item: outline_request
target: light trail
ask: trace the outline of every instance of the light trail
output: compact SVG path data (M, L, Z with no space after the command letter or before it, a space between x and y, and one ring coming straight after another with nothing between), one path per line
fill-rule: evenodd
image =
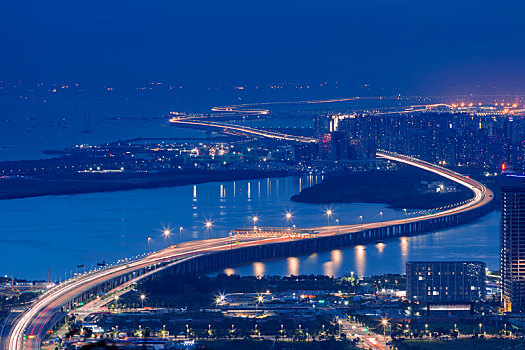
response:
M169 123L176 124L180 124L196 126L210 127L219 129L224 130L233 131L245 134L274 139L292 141L306 143L313 143L317 142L316 139L307 137L291 135L277 132L267 131L259 129L231 124L222 123L206 121L199 121L189 118L183 118L173 117L169 119Z
M184 259L188 259L214 252L266 244L295 241L295 237L266 237L235 236L182 243L137 259L81 275L48 290L42 295L17 319L6 340L6 348L10 350L27 349L40 349L40 344L50 327L49 322L62 307L79 295L89 292L95 287L117 277L128 275L140 270L158 266L162 264L176 264ZM380 222L367 223L348 225L326 226L307 229L319 232L311 238L300 239L312 239L339 234L347 234L361 231L372 228L404 224L444 217L472 210L488 204L493 198L492 192L482 184L470 178L448 169L410 157L382 151L377 153L378 157L420 168L439 175L468 188L474 193L474 198L459 206L424 216L406 218ZM143 275L131 279L137 281L156 271L151 270ZM31 338L24 342L24 334ZM164 265L158 268L168 268Z

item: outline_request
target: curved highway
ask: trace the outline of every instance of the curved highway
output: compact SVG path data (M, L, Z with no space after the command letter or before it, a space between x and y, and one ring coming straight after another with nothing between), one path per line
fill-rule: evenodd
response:
M170 123L202 127L209 127L256 136L259 137L263 137L281 140L293 141L307 143L315 143L317 139L301 136L299 136L269 131L248 127L232 124L223 123L207 121L200 121L196 118L191 118L171 117L169 120Z
M142 269L168 263L174 264L180 260L194 257L213 252L249 246L290 241L297 239L291 236L263 238L246 236L237 236L182 243L137 259L84 274L51 288L42 295L19 317L11 329L5 343L7 349L38 349L48 330L52 326L51 321L56 314L65 305L76 297L91 290L95 287L117 277L129 274ZM395 225L426 220L439 217L443 217L475 209L488 204L493 198L492 192L482 184L468 177L442 167L410 157L382 151L377 153L378 157L420 168L437 174L468 188L473 192L474 196L471 200L461 203L456 207L440 211L429 215L381 222L368 223L349 225L316 227L311 229L318 232L315 237L333 235L337 233L351 233L374 227ZM137 281L148 274L136 277Z

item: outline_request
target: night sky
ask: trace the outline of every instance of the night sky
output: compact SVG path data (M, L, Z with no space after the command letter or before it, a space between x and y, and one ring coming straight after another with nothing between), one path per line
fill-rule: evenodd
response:
M399 89L410 92L422 91L444 94L460 91L525 93L525 27L524 23L525 1L367 1L270 1L246 0L238 1L198 0L36 1L16 1L2 1L0 5L0 79L40 81L134 82L158 80L196 84L223 83L259 83L275 81L317 82L334 81Z

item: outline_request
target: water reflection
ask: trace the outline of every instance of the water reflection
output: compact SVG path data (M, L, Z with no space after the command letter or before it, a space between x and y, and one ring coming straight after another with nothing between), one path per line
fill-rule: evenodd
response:
M232 268L226 268L225 270L224 268L224 273L229 276L233 275L235 274L235 270Z
M499 267L499 252L498 248L499 238L498 230L499 224L499 212L493 212L475 223L434 233L410 237L403 237L378 243L373 243L342 248L336 251L324 251L303 256L296 256L298 269L297 274L320 274L342 276L353 271L359 276L366 276L389 273L405 273L406 261L429 260L433 261L446 260L480 260L486 262L489 269L495 269ZM284 258L265 262L266 273L270 275L279 274L289 274L289 261ZM251 264L236 267L236 273L243 275L253 275ZM337 268L334 263L339 260L340 264ZM459 236L462 244L457 244Z
M402 237L400 238L400 242L401 252L402 256L407 256L408 254L408 238L406 237Z
M91 194L40 197L9 201L0 201L0 211L4 214L0 223L0 240L4 249L0 259L0 266L16 275L36 279L47 279L47 268L51 269L51 277L59 276L76 264L96 265L98 261L113 261L148 251L147 237L151 237L151 251L163 248L165 243L159 228L163 224L188 228L183 240L203 239L207 234L203 221L207 218L215 218L211 235L215 237L226 237L232 228L246 226L254 213L261 217L264 225L295 225L299 227L313 227L326 224L326 216L322 214L325 206L291 202L289 197L302 189L304 179L313 184L322 179L314 176L313 180L299 177L233 182L234 196L227 195L229 183L210 183L178 187ZM453 260L475 258L497 266L499 215L494 212L487 221L481 220L454 230L390 241L390 249L382 249L374 243L357 250L353 247L296 257L297 274L328 274L341 275L353 270L360 274L404 271L404 262L408 259L449 259ZM379 204L355 204L334 204L334 211L339 219L346 218L350 221L357 217L372 218L382 212L384 221L403 217L403 213ZM289 274L286 258L264 263L265 267L257 274ZM82 236L82 244L71 250L71 232L89 232ZM235 267L235 273L254 275L254 267ZM35 267L23 258L28 255L43 263ZM251 189L253 181L257 181L258 196L252 196ZM293 213L293 218L286 224L285 209ZM267 201L261 193L268 193L271 197ZM449 243L458 241L461 236L461 245ZM271 181L276 189L270 193ZM248 196L243 193L248 187Z
M332 250L331 254L332 262L334 263L334 267L338 268L341 266L342 260L342 252L339 250Z
M257 277L262 277L265 275L265 271L266 269L264 264L260 262L257 262L253 263L253 275Z
M290 257L287 259L288 271L288 275L293 275L295 276L299 275L299 259L295 257Z
M358 276L365 276L365 265L366 261L365 252L365 246L361 245L357 245L355 248L355 264Z

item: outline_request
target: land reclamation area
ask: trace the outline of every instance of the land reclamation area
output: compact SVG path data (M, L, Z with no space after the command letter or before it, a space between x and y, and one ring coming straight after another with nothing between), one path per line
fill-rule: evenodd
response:
M401 167L397 170L390 171L378 170L363 172L353 172L329 176L322 182L302 190L299 194L292 196L291 200L297 202L322 204L341 203L387 203L391 208L430 209L437 208L470 199L474 196L470 190L445 179L435 174L416 168ZM441 183L447 188L456 187L452 190L440 192L432 188L432 184Z

